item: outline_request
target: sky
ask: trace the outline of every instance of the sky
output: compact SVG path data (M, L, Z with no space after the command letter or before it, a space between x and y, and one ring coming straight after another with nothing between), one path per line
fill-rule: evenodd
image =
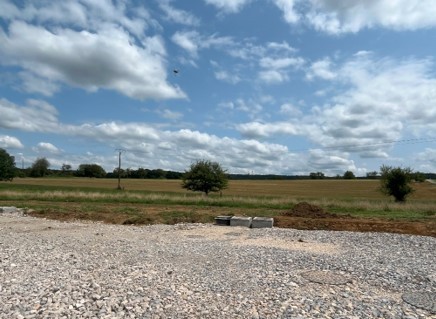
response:
M332 177L349 170L359 177L380 169L381 165L407 167L424 172L436 172L436 0L426 0L134 0L47 0L21 1L0 0L0 146L15 156L17 167L29 167L38 158L46 157L54 170L66 163L76 169L81 164L98 164L111 173L118 165L118 150L122 150L122 167L185 171L196 160L214 160L230 173L300 175L318 171Z

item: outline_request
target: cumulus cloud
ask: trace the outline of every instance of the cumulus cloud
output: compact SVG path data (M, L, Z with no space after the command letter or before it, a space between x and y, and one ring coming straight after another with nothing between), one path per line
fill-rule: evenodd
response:
M353 160L348 159L346 154L341 153L337 152L328 152L319 149L309 150L309 156L308 161L311 168L318 171L327 172L330 174L335 174L342 173L347 170L352 171L356 171L356 167Z
M12 136L6 135L0 135L0 148L7 149L11 149L9 148L16 149L20 149L24 148L23 144L21 142L18 138Z
M80 143L81 138L95 145L104 145L104 149L111 150L121 147L127 151L124 159L124 165L132 168L141 166L184 171L192 161L202 158L218 161L232 172L250 172L254 169L259 173L277 173L277 167L292 167L291 163L300 160L283 145L266 142L261 142L250 138L242 139L223 137L190 129L166 130L154 125L143 123L106 122L98 124L86 123L78 125L65 124L58 122L56 109L46 102L30 100L26 106L19 106L2 99L0 113L8 115L9 122L3 115L0 119L0 127L8 129L23 127L29 132L42 132L67 135L72 143ZM116 166L116 156L115 152L105 155L96 155L92 153L85 155L76 155L66 154L56 146L48 142L41 142L32 149L37 154L49 154L49 160L58 166L66 162L76 165L87 162L94 162L104 166L109 171ZM40 120L29 125L31 118ZM240 107L244 107L245 101L238 101ZM2 137L3 142L15 140Z
M264 137L269 137L273 135L281 134L288 135L296 135L300 133L299 126L292 123L286 122L258 123L260 122L249 122L251 123L246 123L238 125L237 128L242 135L247 138L255 138L253 139Z
M273 138L279 135L304 136L324 150L336 150L343 153L358 154L364 158L388 158L394 145L405 136L433 136L436 132L436 107L436 78L433 72L434 64L433 60L379 58L368 52L358 52L352 58L335 66L335 72L331 75L329 58L310 65L309 70L314 78L319 77L330 80L335 89L323 105L311 107L310 113L303 113L296 107L291 104L285 104L280 107L279 114L289 116L290 121L254 121L240 124L235 127L245 138Z
M32 150L38 153L43 153L58 154L62 151L57 148L57 147L50 143L46 142L41 142L31 149L34 149Z
M0 118L0 128L11 129L18 129L31 132L54 132L59 129L58 116L58 112L56 108L47 102L40 100L29 99L24 106L19 106L5 99L0 99L0 112L2 115Z
M71 26L92 31L97 31L102 29L109 25L118 25L136 36L140 37L149 26L158 27L157 21L153 19L147 10L141 6L132 6L131 3L124 1L100 1L78 0L69 0L53 2L49 2L42 0L37 0L19 5L8 0L4 0L0 5L0 16L6 20L20 20L40 25L43 24L54 24L64 26Z
M339 68L337 80L343 84L347 84L349 88L334 96L330 103L314 108L312 119L317 124L314 130L310 130L311 138L326 147L339 147L343 149L361 153L363 157L378 156L387 157L387 151L395 144L389 142L399 140L403 135L434 132L433 124L436 119L436 96L434 88L436 84L436 79L431 71L433 65L432 61L410 59L406 60L382 59L377 59L368 54L359 54Z
M160 36L144 36L145 25L141 23L142 19L131 20L125 14L126 8L119 2L117 7L108 2L87 2L80 3L67 2L63 5L54 4L53 8L28 5L10 18L6 31L0 28L0 55L3 64L16 66L22 69L21 76L24 91L52 95L61 88L60 84L78 87L91 91L102 89L114 90L129 97L137 99L166 99L187 97L179 87L167 83L166 52L163 41ZM77 17L76 25L81 27L79 31L65 24L71 16ZM83 15L83 19L78 18Z

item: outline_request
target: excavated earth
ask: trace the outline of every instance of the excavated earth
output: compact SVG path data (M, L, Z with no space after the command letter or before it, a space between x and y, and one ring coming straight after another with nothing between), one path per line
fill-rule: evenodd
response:
M301 202L296 205L290 210L284 212L279 216L274 217L275 222L275 226L283 228L291 228L303 230L322 230L345 231L370 232L381 232L407 234L419 235L436 237L436 219L429 220L425 222L417 221L406 221L390 220L374 218L359 218L348 215L340 215L327 212L322 208L305 202Z

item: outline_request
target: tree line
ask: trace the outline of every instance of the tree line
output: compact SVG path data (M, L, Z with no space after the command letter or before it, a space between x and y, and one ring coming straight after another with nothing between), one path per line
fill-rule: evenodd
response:
M46 158L38 158L29 169L17 169L15 165L15 158L7 153L5 150L0 148L0 180L12 181L15 176L20 176L41 177L53 175L62 176L92 177L99 178L107 177L112 178L170 178L182 180L182 187L188 190L202 192L207 195L211 192L217 192L227 188L228 180L231 176L227 171L223 169L219 163L206 160L198 160L190 166L190 169L183 173L161 170L163 169L152 170L141 168L136 170L115 168L112 173L107 173L99 164L80 164L77 170L73 171L71 165L67 164L63 164L61 170L49 170L50 164ZM419 172L414 172L409 168L393 167L383 165L380 169L380 173L374 172L368 173L367 178L380 178L380 191L388 196L393 196L396 202L404 202L407 196L411 194L414 190L411 185L412 181L419 182L425 181L426 178L434 178L433 174L426 175ZM324 179L325 175L321 172L309 173L309 178L314 179ZM355 179L354 173L350 171L346 171L343 176L338 175L337 178L350 179Z
M36 159L29 168L16 168L14 157L9 155L4 149L0 148L0 180L11 180L15 177L71 177L110 178L155 179L182 179L184 173L170 170L141 168L135 169L120 169L116 168L111 172L106 172L99 164L80 164L77 169L73 169L70 164L63 164L61 169L50 169L51 163L44 157ZM229 179L234 180L288 180L311 179L381 179L381 173L376 171L368 172L365 177L356 177L352 171L346 171L343 175L327 176L322 172L312 172L308 175L287 175L265 174L227 174ZM412 180L422 183L426 179L436 179L436 174L432 173L411 172Z

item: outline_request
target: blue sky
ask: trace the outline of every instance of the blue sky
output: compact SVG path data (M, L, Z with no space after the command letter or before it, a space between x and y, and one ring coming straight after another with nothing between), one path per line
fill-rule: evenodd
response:
M231 173L280 174L308 174L317 170L333 176L349 170L361 176L384 165L403 166L426 172L436 172L436 2L432 0L351 0L346 2L338 0L156 0L144 1L114 0L16 1L0 0L0 146L16 157L17 166L29 166L39 157L47 157L53 169L69 163L75 170L79 164L96 163L111 171L118 165L118 149L123 149L123 168L156 168L183 171L195 160L206 159L218 162Z

